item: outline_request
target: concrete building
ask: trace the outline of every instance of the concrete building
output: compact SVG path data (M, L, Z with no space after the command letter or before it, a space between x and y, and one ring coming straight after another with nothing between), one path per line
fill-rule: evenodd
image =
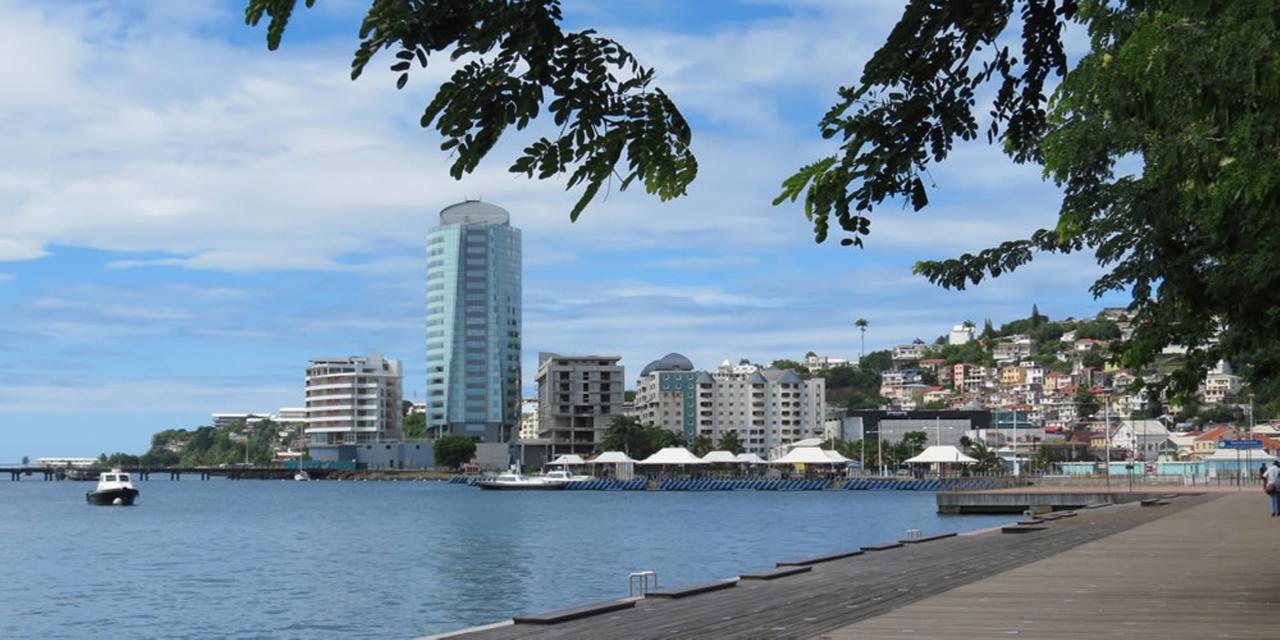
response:
M1244 387L1240 377L1227 372L1210 372L1206 376L1202 391L1203 402L1207 404L1219 404L1231 401L1238 401L1240 393Z
M670 354L649 364L642 372L636 387L635 414L642 422L681 433L687 441L702 434L717 442L727 433L733 430L748 452L766 456L770 450L808 438L821 438L826 432L825 380L820 378L805 380L792 370L767 369L749 365L730 366L727 361L713 372L695 371L688 359L679 354Z
M251 425L264 420L270 420L275 418L269 413L211 413L212 426L216 428L223 428L233 426L238 426Z
M855 366L849 360L835 357L821 355L811 352L805 355L804 366L811 371L821 371L841 367Z
M491 204L468 200L445 208L440 214L440 224L429 232L427 241L426 330L427 364L426 400L428 432L434 435L462 434L482 443L503 443L512 441L519 420L522 326L521 231L511 226L509 212Z
M519 438L523 443L538 438L539 402L537 398L525 398L521 403Z
M306 420L306 407L300 407L298 408L280 408L277 413L275 419L281 426L305 424Z
M961 324L953 326L948 336L948 345L965 345L973 339L974 327Z
M924 432L927 436L929 446L940 445L959 446L963 435L975 440L979 431L991 428L992 414L987 411L897 411L875 410L848 410L846 414L845 427L847 433L863 434L870 447L879 439L885 444L900 442L906 433L914 431Z
M998 362L1007 362L1014 361L1029 357L1032 352L1032 341L1030 337L1023 335L1015 335L1003 339L994 346L993 351L993 357Z
M895 346L892 350L892 364L894 369L898 369L914 367L919 360L925 357L926 345L918 343L907 344Z
M374 443L400 439L402 435L402 371L400 361L374 354L366 357L314 358L306 372L306 436L310 447L330 445Z
M537 376L538 394L537 434L539 439L548 441L552 457L567 453L588 454L602 440L611 420L623 413L625 378L624 369L619 363L621 356L582 355L568 356L551 353L540 353Z

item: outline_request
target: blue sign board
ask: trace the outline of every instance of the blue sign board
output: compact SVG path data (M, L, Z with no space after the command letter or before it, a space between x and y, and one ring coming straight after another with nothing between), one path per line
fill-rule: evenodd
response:
M1258 449L1262 448L1263 442L1260 440L1224 440L1219 441L1219 447L1227 449Z

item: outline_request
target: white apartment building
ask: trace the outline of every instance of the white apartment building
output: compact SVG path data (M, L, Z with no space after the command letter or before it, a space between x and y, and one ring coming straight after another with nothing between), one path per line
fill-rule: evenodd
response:
M818 371L827 370L839 367L853 366L849 360L835 357L819 355L811 352L805 355L804 366L811 371Z
M1022 335L1017 335L1006 338L994 346L993 353L994 359L998 362L1005 362L1018 360L1029 357L1032 352L1032 341L1030 337Z
M805 380L793 371L724 364L711 373L693 370L692 364L680 354L671 354L646 366L637 383L635 414L642 422L680 433L688 440L700 435L709 437L716 442L727 432L735 432L747 451L764 457L773 448L808 438L822 437L825 432L825 380L818 378Z
M1241 378L1235 375L1223 373L1211 373L1206 376L1203 393L1203 399L1206 404L1217 404L1225 402L1238 396L1243 387Z
M288 408L280 408L276 415L276 422L282 425L293 425L304 424L306 421L306 411L305 407L297 408L290 407Z
M602 440L612 418L623 414L625 376L623 367L619 364L621 356L584 355L568 356L552 353L540 353L537 377L538 394L537 421L537 438L548 441L551 457L566 453L587 454Z
M263 420L270 420L274 418L270 413L211 413L212 426L216 428L223 428L233 426L243 426L252 425Z
M524 398L521 403L520 416L519 439L523 441L528 441L538 438L538 415L539 401L535 398Z
M926 345L922 344L914 343L913 344L899 345L894 347L892 351L892 361L895 367L898 367L921 359L925 357L925 353Z
M963 325L953 325L948 337L948 345L961 345L966 344L973 339L974 327Z
M402 435L402 370L400 361L376 355L313 359L306 372L306 435L310 445L325 445L367 443L400 439Z

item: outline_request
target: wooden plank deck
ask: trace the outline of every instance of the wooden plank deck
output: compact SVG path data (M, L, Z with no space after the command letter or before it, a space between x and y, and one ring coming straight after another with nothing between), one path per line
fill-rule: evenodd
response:
M635 608L549 626L517 625L463 632L453 637L539 640L621 638L806 638L841 631L853 623L873 618L916 602L1162 518L1177 515L1210 499L1201 497L1183 497L1158 510L1124 506L1083 512L1077 517L1056 522L1034 535L1006 536L997 532L960 536L816 564L810 572L767 581L740 581L736 587L679 599L642 599ZM1042 600L1041 607L1054 607L1058 599ZM950 637L945 632L933 637Z
M999 637L1036 638L1159 638L1168 640L1215 638L1276 638L1280 595L1280 518L1272 518L1261 491L1225 496L1034 562L817 636L826 640L909 638L987 639ZM1144 513L1169 513L1184 497L1165 507L1140 509Z

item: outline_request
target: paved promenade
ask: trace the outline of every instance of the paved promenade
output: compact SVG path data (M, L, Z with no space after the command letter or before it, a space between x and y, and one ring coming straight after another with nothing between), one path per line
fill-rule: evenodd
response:
M1280 518L1270 518L1262 492L1256 491L1229 493L1164 517L873 617L817 636L829 640L880 638L1151 638L1280 638Z
M465 638L741 638L992 637L999 636L1080 637L1099 633L1127 637L1183 637L1146 625L1162 619L1164 611L1199 620L1196 637L1222 637L1237 624L1262 638L1278 635L1258 626L1246 627L1237 613L1249 608L1249 625L1260 622L1263 606L1279 617L1280 563L1276 563L1280 539L1280 519L1268 519L1261 491L1242 495L1178 497L1166 506L1141 507L1136 504L1081 511L1076 517L1057 520L1031 533L966 535L815 564L812 571L771 580L739 580L737 586L677 599L647 598L636 601L633 607L555 624L507 624L461 634ZM1115 617L1089 619L1101 611ZM1051 561L1063 567L1043 569Z

